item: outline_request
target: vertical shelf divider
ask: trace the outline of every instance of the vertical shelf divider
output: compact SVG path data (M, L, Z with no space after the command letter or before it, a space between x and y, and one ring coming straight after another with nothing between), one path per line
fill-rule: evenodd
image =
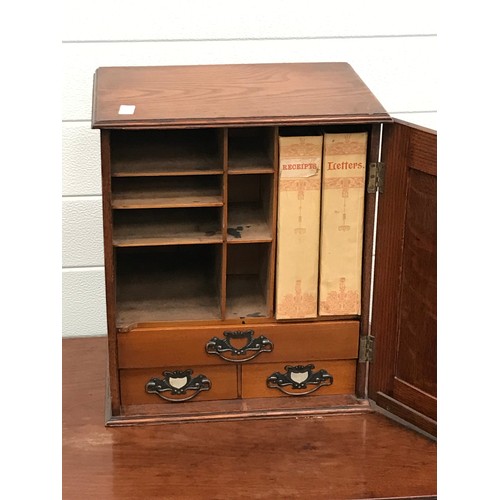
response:
M223 168L222 185L223 208L222 206L222 250L221 273L220 299L221 311L221 319L226 320L226 307L227 285L227 238L228 216L228 128L222 128L220 135L221 137Z
M273 127L272 136L273 174L273 190L271 214L272 228L272 241L270 250L268 270L267 302L268 310L268 317L274 317L274 297L276 257L277 225L277 210L278 190L279 168L279 127Z

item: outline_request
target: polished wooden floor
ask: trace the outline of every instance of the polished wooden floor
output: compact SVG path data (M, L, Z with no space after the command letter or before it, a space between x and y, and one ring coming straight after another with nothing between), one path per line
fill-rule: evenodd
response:
M63 339L63 496L64 500L95 499L147 500L152 499L269 499L274 500L302 498L329 499L431 498L436 494L436 443L376 413L311 418L178 424L137 427L105 428L104 423L105 338L101 338Z

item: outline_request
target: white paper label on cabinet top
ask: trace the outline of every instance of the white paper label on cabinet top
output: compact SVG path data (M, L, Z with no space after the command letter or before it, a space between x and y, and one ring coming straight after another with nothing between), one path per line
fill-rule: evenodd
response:
M135 112L136 105L126 105L122 104L119 109L118 114L123 115L133 115Z

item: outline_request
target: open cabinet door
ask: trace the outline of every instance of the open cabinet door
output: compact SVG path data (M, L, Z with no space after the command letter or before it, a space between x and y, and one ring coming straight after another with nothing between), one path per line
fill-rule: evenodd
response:
M436 279L437 146L437 137L435 132L396 120L393 124L384 125L382 159L386 166L384 191L379 196L372 324L371 332L375 339L374 361L370 365L368 395L376 404L431 434L436 435L437 404L436 371L437 366Z

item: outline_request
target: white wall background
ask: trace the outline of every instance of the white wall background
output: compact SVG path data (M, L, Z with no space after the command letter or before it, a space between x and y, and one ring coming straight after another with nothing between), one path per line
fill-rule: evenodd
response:
M345 61L350 63L392 116L437 129L437 20L434 1L424 0L419 2L346 0L313 1L257 0L243 2L206 0L94 1L67 1L62 3L65 9L63 28L63 114L62 118L63 152L62 214L63 267L62 271L63 315L63 337L106 335L99 151L99 132L90 129L92 82L94 71L99 66L289 62Z

